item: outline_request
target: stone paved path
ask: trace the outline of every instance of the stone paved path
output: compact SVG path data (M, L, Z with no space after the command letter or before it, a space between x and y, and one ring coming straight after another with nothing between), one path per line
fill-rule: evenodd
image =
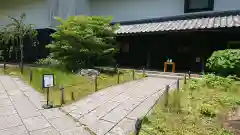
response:
M56 108L47 110L43 110L41 106L44 104L43 100L43 96L37 92L18 78L7 76L0 76L0 135L90 135L79 123L75 122L72 118Z
M89 96L84 99L62 108L63 111L73 117L77 121L85 125L98 135L129 135L133 130L135 122L137 118L142 116L147 113L147 112L155 102L158 97L163 93L166 84L174 84L170 87L176 88L176 80L171 79L167 79L155 78L148 77L141 80L138 80L120 85L110 87Z

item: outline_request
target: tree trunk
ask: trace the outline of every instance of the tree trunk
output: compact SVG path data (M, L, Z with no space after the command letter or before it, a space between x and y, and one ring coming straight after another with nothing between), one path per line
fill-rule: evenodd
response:
M24 56L23 51L23 38L20 38L20 49L21 55L20 66L20 70L23 75L23 60Z

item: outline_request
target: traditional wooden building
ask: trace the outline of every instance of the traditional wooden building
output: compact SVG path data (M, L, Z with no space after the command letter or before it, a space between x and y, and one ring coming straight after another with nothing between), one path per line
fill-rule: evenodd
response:
M144 66L150 69L154 69L163 70L165 61L171 59L176 65L176 72L187 71L189 70L197 72L204 70L204 63L214 50L230 48L239 48L239 40L240 42L239 28L240 0L20 0L9 0L0 3L0 25L8 24L9 20L5 16L19 16L21 12L25 12L27 16L26 23L31 23L36 25L36 29L40 31L45 31L43 35L41 41L46 39L45 34L51 33L49 29L54 28L58 23L54 20L54 16L59 16L63 18L74 15L88 15L113 16L113 23L121 23L120 29L117 31L118 35L117 40L121 50L117 57L117 62L122 66L140 68Z
M204 66L207 58L211 55L213 51L230 48L240 48L240 28L239 30L240 22L240 11L225 11L223 12L217 12L201 13L167 17L126 22L122 23L121 28L117 31L118 35L118 41L120 45L121 51L117 59L119 64L123 66L128 66L138 68L145 67L153 69L163 70L165 62L169 59L175 63L177 72L187 71L200 72L204 71Z

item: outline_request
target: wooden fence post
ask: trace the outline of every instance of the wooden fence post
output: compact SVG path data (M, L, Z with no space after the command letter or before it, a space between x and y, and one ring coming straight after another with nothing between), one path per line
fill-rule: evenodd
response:
M189 71L188 74L189 79L191 79L191 71Z
M71 98L73 102L75 99L73 90L71 93Z
M30 83L32 83L33 75L32 70L30 70L29 73L29 79Z
M177 91L181 90L180 89L180 80L178 78L176 84L177 85L176 88L177 86Z
M176 111L180 112L181 110L181 104L180 91L180 81L181 80L177 79L177 98L178 102L177 105L178 109L177 107L178 110Z
M119 85L120 81L120 73L118 69L117 71L117 82Z
M184 84L187 84L187 78L185 73L184 78Z
M6 71L6 65L5 61L3 67L4 71L3 69L4 75Z
M169 94L169 87L170 89L169 85L166 85L165 90L165 107L169 106L168 105L168 100L169 96L168 98Z
M135 128L134 135L139 135L139 133L141 129L143 119L138 118L135 124Z
M132 75L134 81L135 79L135 70L132 70Z
M61 107L64 103L65 105L64 98L64 87L62 86L60 86L61 96Z
M145 76L145 69L144 66L142 72L144 78Z
M95 76L94 79L94 85L95 93L98 89L97 84L98 86L97 80L97 76Z

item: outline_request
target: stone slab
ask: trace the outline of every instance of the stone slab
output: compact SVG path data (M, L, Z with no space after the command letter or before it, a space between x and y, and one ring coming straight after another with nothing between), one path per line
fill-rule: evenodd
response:
M50 122L58 131L62 131L66 130L80 126L79 124L74 121L71 117L67 116L62 116L64 117L61 117L49 120Z
M28 99L24 94L20 94L22 95L15 95L9 96L10 100L13 102L21 102L26 101L27 103Z
M21 121L20 117L16 114L12 114L14 115L9 115L0 117L0 129L4 129L12 127L19 126L23 124Z
M141 104L139 103L143 102L135 98L131 98L131 99L126 100L124 103L120 104L120 108L121 106L124 110L129 111L133 110L135 108L139 105Z
M128 94L127 93L123 93L113 98L112 101L116 102L120 102L120 103L125 101L129 99L130 98Z
M8 99L0 99L0 106L7 106L12 105L11 101L7 98Z
M28 119L23 119L23 123L24 123L28 131L32 131L46 128L51 126L49 122L42 116L36 116L38 117L26 118Z
M130 135L132 131L134 131L136 121L134 120L128 119L126 118L124 119L113 128L110 132L112 135Z
M3 135L29 135L27 130L26 129L22 124L21 126L17 126L5 129L1 130L0 129L0 134Z
M83 106L78 106L76 110L71 111L71 112L81 114L83 115L88 113L93 110L97 108L99 105L91 102L92 103L88 103L81 105Z
M17 86L13 81L10 76L4 76L6 77L1 77L0 79L2 83L2 84L6 91L13 90L18 90L18 87Z
M10 115L18 113L17 112L13 106L0 106L0 117L3 116Z
M40 110L41 113L48 119L58 118L66 115L57 108L52 108L54 109L48 109Z
M8 90L7 92L9 96L22 94L24 93L20 90L18 89L16 90Z
M78 113L72 112L71 111L68 115L72 117L77 120L81 118L83 115Z
M13 103L17 111L20 116L20 117L24 119L24 118L28 118L38 116L42 115L41 114L29 100L26 101L22 100L24 101L15 102Z
M96 122L88 126L88 128L89 126L91 130L98 135L105 135L110 129L114 127L115 124L102 120L100 120Z
M109 101L107 103L102 105L93 111L85 115L79 119L82 123L87 124L91 124L95 122L101 118L108 114L108 112L109 112L115 108L120 104L119 102Z
M61 132L61 135L92 135L82 127L77 127L75 128L66 130Z
M9 98L8 97L7 93L3 92L5 93L0 93L0 100L3 99Z
M48 128L37 130L30 132L30 135L60 135L60 133L52 127L48 127Z
M137 107L129 114L128 114L127 118L133 119L135 120L140 117L144 116L152 106L153 104L154 106L155 100L156 99L150 98L147 99Z
M125 117L126 117L126 116L128 113L129 112L123 109L125 108L121 107L118 107L116 108L110 112L102 118L101 119L109 121L113 123L117 123Z
M61 108L63 111L67 113L72 112L72 111L77 109L78 107L79 106L71 105L67 105L69 106L65 106Z

